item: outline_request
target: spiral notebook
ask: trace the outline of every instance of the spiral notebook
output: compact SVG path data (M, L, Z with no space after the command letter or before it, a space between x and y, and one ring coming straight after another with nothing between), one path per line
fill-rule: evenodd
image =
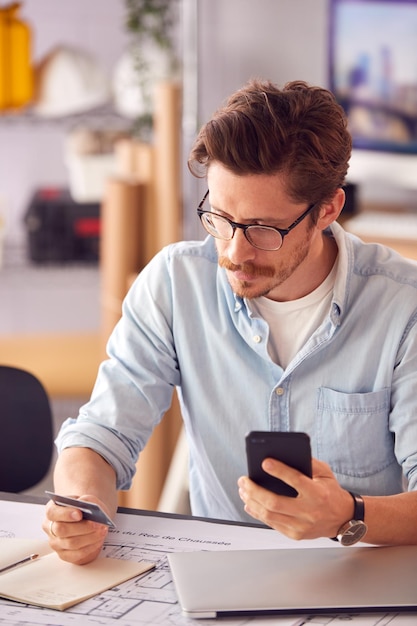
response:
M207 551L172 553L168 557L179 602L185 616L193 618L209 618L244 615L279 614L293 614L360 613L385 611L417 611L417 546L401 546L397 547L370 547L243 550L229 551Z

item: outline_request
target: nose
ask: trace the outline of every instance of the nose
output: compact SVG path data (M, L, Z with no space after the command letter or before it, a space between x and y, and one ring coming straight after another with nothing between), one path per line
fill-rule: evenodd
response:
M237 265L253 260L256 255L256 250L246 238L243 230L239 228L236 228L233 238L225 243L226 245L226 252L228 257L231 262Z

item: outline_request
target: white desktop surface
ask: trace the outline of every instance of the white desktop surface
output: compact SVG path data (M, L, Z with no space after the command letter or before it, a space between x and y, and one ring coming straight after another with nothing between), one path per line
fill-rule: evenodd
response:
M182 550L206 549L210 550L295 547L304 548L336 545L328 540L293 542L271 530L205 520L123 509L116 517L116 529L110 531L103 551L114 558L139 559L155 562L157 568L138 579L134 579L63 612L23 605L5 600L0 600L0 623L9 626L38 625L65 626L75 625L98 626L108 625L121 626L188 626L199 624L208 626L217 620L191 620L181 615L166 557L167 553ZM317 626L335 626L348 623L357 626L414 626L417 622L417 615L381 614L303 617L298 616L220 619L221 624L235 626L273 624L280 626L300 626L310 624ZM41 528L45 505L28 501L22 502L10 494L0 494L0 537L46 538Z

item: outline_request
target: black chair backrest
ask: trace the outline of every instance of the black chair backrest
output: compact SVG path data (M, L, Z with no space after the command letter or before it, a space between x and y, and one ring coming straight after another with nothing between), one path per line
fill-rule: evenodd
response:
M17 493L31 488L46 476L51 464L53 451L53 422L49 399L46 391L40 381L32 374L22 369L0 365L0 491Z

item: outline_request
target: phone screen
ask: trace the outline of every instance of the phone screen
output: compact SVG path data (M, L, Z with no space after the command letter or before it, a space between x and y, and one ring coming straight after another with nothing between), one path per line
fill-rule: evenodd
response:
M286 483L266 473L261 466L264 459L268 457L279 460L310 477L312 476L310 439L306 433L298 432L263 431L252 431L246 437L246 447L248 466L248 475L256 483L277 494L296 498L298 492Z

